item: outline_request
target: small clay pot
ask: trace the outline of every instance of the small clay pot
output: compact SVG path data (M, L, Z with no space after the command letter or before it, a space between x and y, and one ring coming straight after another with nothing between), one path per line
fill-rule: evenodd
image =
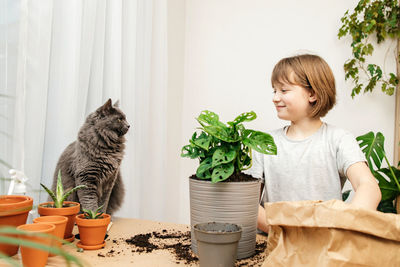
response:
M20 249L22 261L24 267L43 267L46 265L49 253L48 251L41 250L29 247L24 247L22 244ZM53 234L56 227L52 224L46 223L35 223L33 224L25 224L17 227L18 230L22 230L30 232L40 233ZM40 237L36 236L20 235L19 238L50 246L52 242L52 239L48 237Z
M48 223L53 224L55 225L55 229L53 235L59 239L63 239L66 227L68 220L68 218L64 216L52 215L54 216L44 216L36 218L32 221L35 223ZM60 241L54 239L53 241L52 239L52 246L58 247L60 248L62 244ZM49 256L54 256L56 255L50 253Z
M237 256L238 244L241 237L242 228L236 224L226 223L209 222L207 223L201 223L194 225L194 229L195 237L198 243L198 250L200 265L200 267L233 267Z
M0 226L11 226L16 227L25 224L28 216L29 211L32 209L33 201L32 197L17 195L0 195ZM0 252L6 255L11 256L17 254L18 250L18 246L0 243ZM6 235L13 237L16 235Z
M80 238L80 242L77 243L77 246L87 250L92 250L99 249L105 246L105 237L108 225L111 220L111 216L107 214L102 214L102 218L98 219L85 219L84 214L76 215L76 223L78 227L79 231Z
M55 215L64 216L68 218L68 220L65 231L64 235L64 239L69 242L73 242L74 240L74 236L72 233L73 228L75 223L75 216L79 213L80 209L80 205L78 202L64 201L64 205L66 205L67 206L61 208L47 207L48 206L54 205L54 202L47 202L39 204L38 209L38 213L42 216L46 216Z

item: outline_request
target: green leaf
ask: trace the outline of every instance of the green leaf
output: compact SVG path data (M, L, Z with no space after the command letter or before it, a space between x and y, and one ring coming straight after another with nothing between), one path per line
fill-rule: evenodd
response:
M400 193L400 192L389 168L383 168L373 172L373 174L377 180L378 180L382 195L382 201L389 200L393 201ZM392 170L397 177L400 177L400 170L396 169L397 168L392 167Z
M201 133L198 138L196 133L195 132L192 138L193 144L207 151L208 151L212 138L212 137L208 135L204 132L201 132Z
M222 127L226 127L226 125L219 121L219 116L215 113L207 110L203 110L197 119L200 124L204 127L205 125L209 125Z
M232 135L227 127L213 126L204 126L204 130L209 134L225 142L230 142L228 143L236 142L240 140L238 134L234 134Z
M243 144L261 153L271 155L276 155L277 153L277 149L272 136L268 134L263 132L246 129L243 132L242 140Z
M384 136L379 132L375 135L372 131L364 135L359 136L355 139L359 142L359 145L362 150L363 151L368 162L369 167L372 172L373 170L373 166L371 161L371 157L375 165L379 170L381 167L382 162L385 156L384 145Z
M220 165L213 169L212 176L211 174L211 179L212 183L215 183L223 181L227 179L233 174L234 170L234 166L232 162L231 163L225 164Z
M369 64L367 68L370 73L371 76L373 76L375 71L375 66L373 64Z
M219 165L231 162L235 159L236 155L236 151L233 149L227 151L227 149L223 148L220 148L216 149L212 157L212 166L213 168Z
M181 157L188 157L194 159L194 158L203 157L205 156L204 151L193 145L187 145L183 147L181 151Z
M55 204L54 202L56 208L61 208L63 203L62 201L63 193L64 195L63 188L61 174L61 169L59 169L58 174L57 184L56 189L56 199Z
M377 208L377 210L385 213L396 213L396 210L394 206L393 201L389 200L385 200L380 202Z
M52 199L55 204L57 200L56 196L53 191L46 187L44 184L40 183L41 187L42 186Z
M87 188L87 186L85 185L80 185L78 186L77 186L71 189L66 193L65 194L62 199L61 202L61 208L63 203L66 200L69 195L76 191L80 189Z
M230 122L227 123L230 125L236 125L243 122L247 121L248 122L253 120L257 118L257 116L255 112L253 111L249 111L251 112L246 112L241 114L234 119L234 121Z
M201 179L207 179L211 178L211 171L210 173L212 166L212 158L206 158L206 159L202 161L196 171L196 176Z
M346 190L346 191L342 193L342 201L346 201L350 194L351 190Z
M0 252L0 259L6 263L8 263L8 265L17 267L21 267L22 266L18 263L20 262L16 260L7 255Z
M64 241L52 235L42 233L38 233L30 232L19 230L13 227L5 227L1 226L0 229L0 243L7 244L18 245L37 249L45 251L48 251L53 254L62 256L66 260L68 265L72 262L77 264L79 266L83 267L82 262L76 257L70 254L63 249L58 247L50 246L34 241L23 238L22 236L34 236L47 238L60 241L64 243ZM19 235L19 237L14 237L9 235ZM74 247L76 245L69 244Z

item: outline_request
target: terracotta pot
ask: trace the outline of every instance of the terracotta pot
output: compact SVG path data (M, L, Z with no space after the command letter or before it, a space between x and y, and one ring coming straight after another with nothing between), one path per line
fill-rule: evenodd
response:
M64 216L68 218L68 220L65 231L64 236L65 240L70 242L74 241L74 236L72 233L73 228L75 223L75 216L79 213L80 209L80 204L77 202L66 201L65 200L64 205L74 205L61 208L45 207L48 205L54 205L54 202L47 202L39 204L38 211L38 213L42 216L46 216L55 215Z
M28 216L29 211L32 209L33 201L32 197L17 195L0 195L0 226L11 226L16 227L25 224ZM9 256L15 255L18 251L18 246L14 245L2 244L0 242L0 252Z
M208 181L189 179L190 193L191 238L191 247L194 253L197 254L197 244L193 229L194 225L204 222L221 222L238 224L242 229L242 234L239 242L237 258L240 259L252 256L255 252L257 228L257 222L260 191L260 181L256 180L247 182L222 182L214 184Z
M48 251L41 250L29 247L24 247L22 244L20 249L22 261L24 267L43 267L46 265L49 253ZM31 232L40 233L53 234L56 227L52 224L44 223L36 223L34 224L25 224L17 227L17 229L26 231ZM20 234L19 238L24 239L35 242L50 246L52 242L51 238L33 236L21 235Z
M58 238L63 239L68 219L67 217L63 216L53 215L55 216L44 216L36 218L32 221L35 223L48 223L53 224L55 225L55 229L53 235ZM60 241L56 240L52 240L52 246L58 247L60 248L62 244ZM54 256L56 255L50 253L49 256Z
M200 263L200 267L233 267L237 256L238 243L241 237L242 230L240 226L228 223L208 222L210 223L202 223L194 225L194 231L198 246L199 259Z
M88 250L92 250L101 248L105 246L105 242L104 240L106 233L108 225L111 220L111 216L107 214L103 214L101 219L85 219L84 214L76 215L76 222L79 230L80 240L77 244L77 246Z

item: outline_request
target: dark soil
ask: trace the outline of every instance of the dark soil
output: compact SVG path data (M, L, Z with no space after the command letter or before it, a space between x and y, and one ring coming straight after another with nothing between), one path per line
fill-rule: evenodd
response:
M236 261L235 266L237 267L252 266L256 266L258 263L260 267L266 256L264 252L265 252L267 245L266 241L264 242L259 242L256 244L255 253L253 256L245 259L241 259Z
M258 180L252 176L241 172L242 173L234 173L227 179L221 182L246 182ZM211 181L211 179L202 179L198 178L194 173L191 177L190 175L190 179L200 180Z
M152 235L151 233L146 233L148 234L139 234L134 236L130 238L125 240L126 242L127 243L135 246L138 248L137 252L144 252L149 253L153 251L154 249L158 249L160 247L158 247L153 244L149 242L149 238L153 236Z
M183 231L168 230L164 229L160 231L154 231L150 233L139 234L126 239L121 238L112 240L112 246L108 252L104 253L98 253L98 257L112 257L116 256L122 252L123 254L128 253L132 254L137 253L150 253L156 250L169 250L175 257L177 264L183 264L190 265L198 262L198 258L191 252L191 240L190 231L181 232ZM256 251L255 255L249 258L236 261L236 266L261 266L265 256L266 241L263 241L256 244ZM123 244L129 245L127 250L121 250L119 245Z

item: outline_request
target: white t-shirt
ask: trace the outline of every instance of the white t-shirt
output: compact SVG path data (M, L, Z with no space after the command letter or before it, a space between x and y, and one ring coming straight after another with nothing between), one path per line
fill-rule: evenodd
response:
M325 123L323 123L319 130L309 137L303 140L291 140L286 136L287 126L283 128L275 130L270 133L272 135L277 146L277 155L266 155L253 151L253 166L245 172L257 178L264 179L265 186L264 201L272 202L281 201L318 200L342 199L342 192L343 185L346 180L346 172L349 166L357 162L365 162L365 158L355 138L350 132Z

